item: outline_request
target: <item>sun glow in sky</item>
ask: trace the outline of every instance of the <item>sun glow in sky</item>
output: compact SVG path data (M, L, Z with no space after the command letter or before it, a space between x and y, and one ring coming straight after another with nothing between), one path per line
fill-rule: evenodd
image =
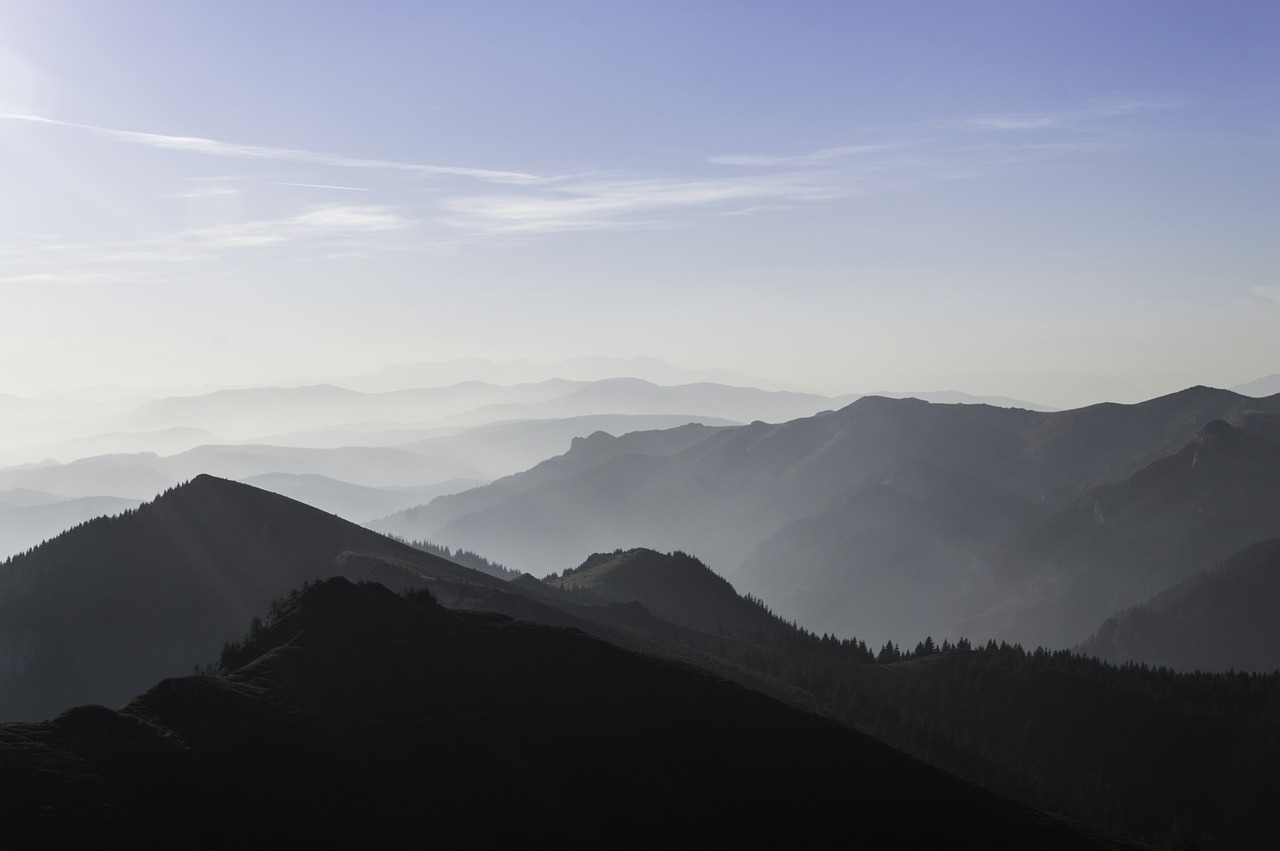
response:
M689 368L724 367L833 393L956 388L1060 405L1143 398L1198 383L1229 386L1280 370L1280 4L1265 2L600 3L596 2L6 2L0 17L0 392L34 394L95 384L267 383L299 375L334 377L407 361L652 355Z

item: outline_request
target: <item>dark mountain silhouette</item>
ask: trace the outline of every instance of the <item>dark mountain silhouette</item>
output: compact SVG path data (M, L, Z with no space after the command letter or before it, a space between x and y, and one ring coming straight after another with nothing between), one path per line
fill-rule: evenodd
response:
M1066 652L1027 651L1011 645L917 642L914 649L885 647L876 655L863 642L817 635L775 617L757 600L739 597L731 586L689 555L638 550L597 555L549 583L567 589L568 599L606 601L599 612L628 612L632 629L654 629L654 622L633 616L638 604L707 632L668 630L653 648L669 656L673 641L701 653L697 663L782 696L867 730L936 764L1026 802L1158 842L1195 843L1202 848L1252 848L1266 845L1274 835L1266 801L1280 792L1280 775L1273 768L1280 757L1280 674L1263 678L1234 675L1180 675L1136 665L1111 666Z
M421 596L405 600L382 587L333 579L287 597L247 639L224 653L221 673L165 680L119 711L85 705L45 724L0 726L0 770L9 793L5 836L29 848L99 844L135 847L319 846L570 847L817 847L853 831L894 847L933 848L956 843L977 847L1094 848L1136 847L1034 811L915 761L869 737L701 672L625 652L579 633L523 623L488 614L449 612Z
M1280 538L1273 538L1248 547L1225 560L1215 568L1195 576L1163 592L1139 606L1121 612L1105 621L1096 633L1079 647L1082 652L1115 662L1138 660L1183 671L1280 671Z
M0 719L40 719L82 702L119 703L161 677L182 674L212 658L224 640L241 632L246 621L265 610L270 601L305 581L337 575L379 581L396 588L425 585L440 577L464 578L482 585L500 581L412 548L308 506L242 484L202 476L118 517L93 519L39 547L0 564Z
M638 600L662 620L708 633L718 633L728 630L774 629L782 625L761 606L739 596L731 584L693 556L679 552L665 555L644 548L595 554L578 567L547 578L544 582L553 587L586 594L603 602L627 603Z
M1084 495L1122 484L1181 450L1211 420L1266 417L1280 410L1280 396L1259 400L1212 388L1198 387L1135 405L1104 404L1071 411L1037 412L977 405L935 405L912 399L864 398L838 411L783 423L721 429L674 451L619 453L576 442L567 454L523 474L380 521L376 528L475 550L520 570L542 575L578 563L586 552L638 546L695 552L727 578L766 600L784 616L826 631L908 641L923 632L954 635L980 613L991 612L981 629L1010 626L1024 607L1038 604L1037 569L1052 575L1056 551L1027 551L1029 560L996 559L1016 536L1071 510ZM1033 644L1080 641L1114 608L1098 612L1072 604L1050 618L1029 620L1019 639ZM1236 492L1238 507L1250 502L1249 489L1223 481L1219 490ZM1159 534L1158 521L1133 530L1135 538ZM1185 577L1179 567L1149 579L1173 582ZM1133 583L1150 589L1126 600L1130 605L1163 588ZM1124 597L1097 595L1098 605Z
M46 717L84 700L108 700L150 670L185 673L240 631L226 628L221 616L244 608L243 623L285 593L274 585L330 575L371 578L400 587L426 586L447 605L494 611L549 625L573 627L621 646L699 666L868 730L928 760L1027 802L1163 842L1176 817L1197 837L1259 837L1267 828L1268 769L1277 763L1277 679L1162 678L1136 667L1121 671L1064 656L919 644L916 655L881 650L879 662L865 643L817 636L775 617L757 600L742 597L693 557L641 551L596 556L560 581L569 591L527 576L508 582L429 556L312 508L239 484L203 477L119 518L94 521L0 567L0 624L6 665L0 697L28 717ZM297 712L280 722L244 697L303 707L330 734L362 706L382 703L376 672L383 663L411 677L399 662L353 662L326 685L302 681L298 697L278 700L255 684L213 691L196 722L160 721L159 743L192 743L211 728L199 726L223 705L244 706L254 743L297 743L296 751L265 751L266 769L232 737L224 741L228 763L240 764L238 784L216 770L199 792L237 812L263 813L278 799L324 801L326 813L344 810L280 766L300 766L308 778L381 776L385 765L347 761L337 740L288 737L298 728ZM504 711L460 720L441 710L418 735L384 717L374 725L397 740L470 749L483 758L473 770L486 776L512 769L523 779L529 745L487 745L513 719ZM616 752L612 740L636 729L626 714L591 716L589 699L559 703L560 723L587 728L599 759ZM136 724L104 722L113 743L57 745L59 758L95 789L92 771L127 741L143 738ZM245 642L224 647L228 670L242 670L270 648L274 619L270 616ZM100 778L108 789L153 789L176 772L139 758L137 771ZM527 680L577 669L581 658L557 662L513 658ZM669 695L635 707L664 719L689 696ZM105 812L64 797L54 804L31 804L30 812ZM408 800L373 783L370 793L416 813ZM542 726L537 748L566 739L555 724ZM313 624L283 646L306 647L311 632L327 634L324 624ZM197 751L182 751L170 765L192 757L205 773L211 762ZM21 727L46 744L61 735L45 727ZM398 630L399 617L375 606L378 622ZM406 756L400 768L423 775L422 761ZM253 803L218 797L248 787ZM1225 797L1196 795L1202 784L1225 791ZM168 825L162 798L150 816ZM352 692L344 697L329 690L350 679ZM18 756L32 753L32 740L19 738ZM128 812L123 798L113 798L113 811ZM179 784L174 793L189 802L190 789ZM90 727L110 714L89 712ZM30 708L32 697L55 709ZM485 724L484 735L460 724ZM355 794L352 807L373 806Z

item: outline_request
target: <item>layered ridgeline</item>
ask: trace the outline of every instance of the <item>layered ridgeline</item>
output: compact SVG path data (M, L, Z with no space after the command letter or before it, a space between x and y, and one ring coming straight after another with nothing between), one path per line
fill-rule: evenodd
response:
M120 710L83 706L42 725L0 725L0 776L7 790L5 837L31 848L101 844L134 847L421 847L424 843L446 847L815 847L858 838L903 849L952 845L1057 849L1138 847L1027 808L916 761L860 733L688 667L631 654L576 632L441 608L423 594L400 598L384 588L333 579L288 596L242 641L227 649L217 673L166 680Z
M1139 606L1124 611L1108 619L1093 636L1080 647L1082 652L1115 662L1143 660L1177 670L1280 670L1280 538L1273 538L1243 549L1210 571L1192 577Z
M1135 405L1109 404L1049 413L975 405L937 405L911 399L864 398L840 410L776 425L653 433L642 441L599 434L575 443L569 453L522 473L370 524L381 530L473 549L513 567L539 574L562 570L589 552L637 545L694 552L743 589L766 600L778 612L820 631L910 642L925 634L1016 640L1029 645L1069 646L1089 636L1105 618L1211 566L1243 545L1280 534L1280 477L1276 476L1278 396L1261 399L1200 387Z
M244 481L308 502L357 522L372 520L526 468L569 447L571 439L602 430L617 434L642 429L672 428L691 422L731 426L757 418L788 419L846 403L848 399L701 382L662 386L638 379L614 378L597 381L542 380L536 383L500 385L474 381L369 393L328 384L247 388L154 399L115 399L100 402L0 397L0 419L6 426L0 453L0 558L22 551L91 516L90 497L106 511L128 508L196 475L207 474ZM4 510L30 492L44 499L41 510Z
M744 597L692 556L640 550L603 553L545 583L527 575L508 582L429 556L290 500L207 477L183 486L132 513L83 526L2 567L5 648L27 647L20 682L10 673L0 689L7 706L30 705L33 694L54 708L24 715L49 718L70 706L91 701L112 703L148 670L181 674L210 661L243 627L228 629L212 614L243 606L243 622L266 613L266 600L285 594L273 585L338 574L403 586L425 586L449 606L494 611L549 625L573 627L620 646L696 665L866 729L928 760L1035 806L1079 817L1101 827L1163 842L1173 834L1194 836L1202 847L1256 847L1271 828L1266 802L1277 795L1277 678L1182 677L1073 659L1069 654L1028 654L1014 648L954 646L921 639L917 648L873 647L851 639L819 637L773 615L759 600ZM235 670L252 662L266 618L244 646L229 645L224 660ZM527 675L577 665L571 659L528 670ZM571 703L560 706L566 720L581 721L579 708ZM453 730L447 716L436 715L436 729ZM92 749L79 757L97 766ZM259 728L269 740L276 727Z
M224 641L240 633L250 618L261 615L272 600L307 581L338 575L378 581L396 589L427 584L436 578L465 576L476 582L497 581L273 493L203 475L122 516L89 521L32 550L0 564L0 720L45 718L78 703L119 704L162 677L182 674L214 657Z
M1118 667L1066 652L1029 651L1006 643L934 642L929 636L908 647L870 648L862 641L814 635L776 617L757 600L739 596L728 583L687 554L635 550L593 555L579 567L546 579L574 600L594 600L607 610L630 601L705 635L701 644L731 677L750 670L797 688L790 697L876 735L935 764L1031 804L1171 847L1263 848L1275 838L1270 802L1280 795L1280 675L1182 674L1135 665ZM1274 611L1280 604L1280 590L1272 586L1268 597L1253 604Z

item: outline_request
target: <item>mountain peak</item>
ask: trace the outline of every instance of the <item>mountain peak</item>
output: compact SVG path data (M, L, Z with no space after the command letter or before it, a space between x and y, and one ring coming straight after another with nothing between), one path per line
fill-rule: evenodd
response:
M1222 419L1214 419L1203 426L1194 441L1198 444L1211 444L1224 445L1238 437L1239 429Z
M640 602L659 617L680 625L713 633L719 628L750 628L775 626L772 615L756 604L739 596L731 584L694 556L679 551L663 554L647 548L634 549L594 554L576 568L567 570L557 579L547 579L548 583L567 590L585 592L605 601L621 603Z
M24 647L21 664L0 667L0 719L47 717L75 703L119 704L158 679L185 673L214 658L223 640L242 632L246 623L267 609L271 601L308 581L337 576L378 582L396 589L419 587L441 580L466 581L478 586L501 585L501 581L416 549L286 497L204 474L121 516L94 519L10 560L0 574L0 647Z

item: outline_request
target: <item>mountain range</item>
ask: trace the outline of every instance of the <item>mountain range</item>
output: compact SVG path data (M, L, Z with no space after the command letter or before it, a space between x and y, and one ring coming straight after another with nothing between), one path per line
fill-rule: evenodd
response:
M766 600L781 614L818 631L902 641L924 634L1002 639L1064 648L1087 638L1107 617L1209 567L1242 546L1280 533L1274 472L1280 396L1257 399L1210 388L1195 388L1135 405L1104 404L1070 411L1047 412L866 397L838 410L779 424L754 423L736 428L650 432L643 441L599 435L575 443L566 455L476 490L448 496L370 524L381 531L471 549L521 570L543 575L578 563L589 552L637 546L695 552L745 591Z
M623 798L646 808L668 802L680 818L701 819L705 792L739 776L783 802L794 788L812 803L847 781L848 767L904 804L898 764L849 755L835 739L814 744L841 756L838 769L808 756L761 774L725 753L752 754L741 739L708 739L706 723L730 725L769 748L809 735L773 727L742 705L648 675L599 641L699 667L844 722L995 791L1109 829L1155 841L1191 836L1203 848L1255 847L1270 828L1267 801L1280 791L1275 772L1280 676L1179 675L1002 645L918 641L914 650L818 635L789 623L685 553L615 549L541 582L528 574L510 581L459 566L278 495L204 475L116 518L97 519L0 566L0 696L6 717L53 722L0 727L0 773L34 797L19 810L32 830L74 839L76 830L145 837L157 844L182 832L189 806L214 801L245 817L224 829L241 831L276 812L280 831L307 824L345 838L343 809L313 782L345 797L350 783L386 776L347 796L350 805L394 826L403 801L442 772L467 800L499 801L543 787L558 802L577 791L613 820L618 796L592 778L635 772L641 784ZM427 605L429 625L413 626L404 599L372 586L323 583L330 575L426 590L442 604L548 625L535 629L488 615L461 615L459 621ZM1035 816L1054 830L1009 841L1039 846L1062 834L1073 848L1102 840ZM561 825L561 813L535 793L536 806L499 823ZM87 701L119 705L161 678L189 673L196 666L205 674L165 681L119 711L68 708ZM936 793L966 802L975 824L985 821L985 799L944 784ZM962 831L940 803L926 830ZM102 816L64 818L52 829L44 808ZM439 760L424 774L425 751L404 751L406 741L420 742ZM909 774L908 787L934 789L933 775ZM687 774L691 761L717 773L718 781ZM667 771L698 779L691 788L662 779ZM860 791L840 796L845 817L851 800L880 800ZM907 845L937 842L936 833L906 834ZM739 833L704 825L705 842ZM481 831L479 844L509 840ZM685 743L690 737L707 741L710 752ZM226 844L218 826L209 844Z

